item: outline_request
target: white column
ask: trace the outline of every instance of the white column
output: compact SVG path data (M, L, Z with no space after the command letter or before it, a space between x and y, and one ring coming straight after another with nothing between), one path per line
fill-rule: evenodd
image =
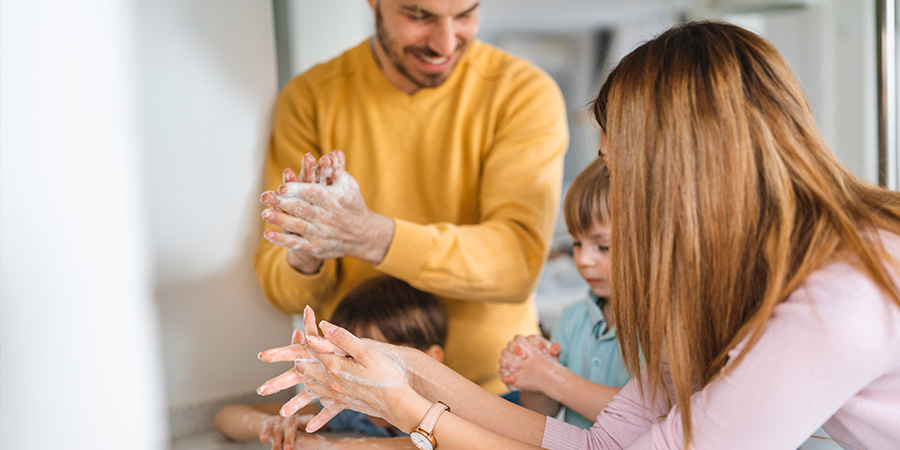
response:
M63 0L26 1L0 0L1 130L0 139L0 382L0 449L92 449L105 448L159 449L168 447L163 401L157 322L151 294L146 222L140 206L144 196L138 167L141 151L137 127L134 1L90 0L74 2Z

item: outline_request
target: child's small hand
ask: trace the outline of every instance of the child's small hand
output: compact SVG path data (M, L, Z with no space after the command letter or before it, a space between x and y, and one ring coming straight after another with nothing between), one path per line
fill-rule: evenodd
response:
M517 335L501 353L500 372L502 381L512 388L528 391L542 392L550 396L546 390L551 387L560 369L564 369L558 358L560 348L558 344L551 343L539 336L533 336L525 337Z
M270 442L272 446L272 450L293 450L297 448L294 443L299 438L307 434L304 430L308 422L312 419L313 415L295 415L297 414L286 417L276 416L271 416L263 422L258 435L261 442Z
M329 449L335 450L342 447L339 440L329 439L317 433L312 434L304 433L297 433L296 437L293 444L293 450L300 450Z
M531 335L525 338L530 343L536 347L541 352L557 358L558 359L561 352L561 345L557 342L552 342L540 335Z
M501 357L499 362L501 379L504 383L511 387L518 388L516 380L516 374L522 367L522 361L527 357L527 353L520 343L523 340L529 343L541 354L550 356L558 360L561 348L559 343L549 341L542 336L538 335L533 335L526 337L517 335L513 340L509 342L506 348L502 350Z

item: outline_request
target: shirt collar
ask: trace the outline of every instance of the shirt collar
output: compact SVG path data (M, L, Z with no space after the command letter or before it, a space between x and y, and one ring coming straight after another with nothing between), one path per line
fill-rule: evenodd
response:
M589 290L589 297L585 300L588 304L588 312L589 320L592 325L592 331L596 340L604 340L614 338L614 330L607 329L607 323L600 308L597 304L598 296L591 290Z

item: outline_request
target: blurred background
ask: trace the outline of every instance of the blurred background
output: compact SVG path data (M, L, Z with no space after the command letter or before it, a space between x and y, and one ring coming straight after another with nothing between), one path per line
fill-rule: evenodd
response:
M258 197L274 98L287 79L367 38L373 31L372 13L365 1L120 0L44 1L0 0L0 449L224 448L211 432L212 413L226 402L252 400L257 385L289 368L257 361L258 351L288 343L291 320L270 307L260 291L250 261L261 231ZM536 63L555 78L565 94L571 131L563 188L596 153L599 134L584 110L608 71L628 51L676 22L700 18L722 19L747 27L770 39L787 58L808 92L820 128L834 152L859 176L896 188L896 13L893 0L483 0L480 38ZM538 304L544 328L549 331L564 305L583 296L586 286L570 265L568 234L560 220L552 254L539 286Z

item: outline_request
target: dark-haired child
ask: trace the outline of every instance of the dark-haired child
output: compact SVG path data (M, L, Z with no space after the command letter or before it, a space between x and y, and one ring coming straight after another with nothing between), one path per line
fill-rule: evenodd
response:
M416 289L401 280L388 277L378 277L365 282L346 295L338 304L332 315L331 321L349 330L358 336L375 340L419 349L438 361L444 361L444 345L447 332L447 320L445 312L433 295ZM263 442L271 442L273 450L292 449L296 440L322 440L326 438L307 436L304 430L306 423L319 409L318 405L312 404L288 417L281 417L278 412L281 406L278 402L254 405L238 404L224 406L216 415L215 426L220 433L231 440L242 442L258 438ZM406 436L405 432L395 428L382 419L370 417L352 410L344 410L328 422L328 430L335 432L348 433L358 436L383 437Z

